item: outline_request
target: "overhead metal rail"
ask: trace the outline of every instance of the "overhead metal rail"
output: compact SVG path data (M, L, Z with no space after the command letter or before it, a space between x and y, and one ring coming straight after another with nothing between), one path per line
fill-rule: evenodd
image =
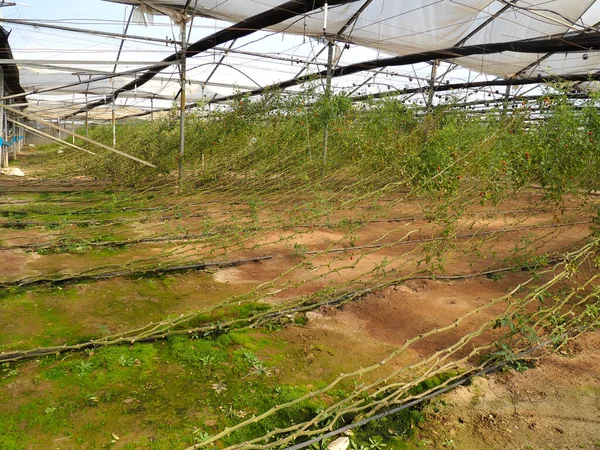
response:
M254 16L204 38L188 46L185 51L186 57L192 57L229 41L250 35L255 32L283 22L289 19L323 7L327 3L331 5L340 5L354 2L358 0L292 0ZM181 61L181 50L166 57L159 63L147 68L145 72L133 81L115 90L111 96L96 102L92 103L83 109L65 117L67 118L92 109L113 102L121 93L139 88L160 73L164 66L177 61Z

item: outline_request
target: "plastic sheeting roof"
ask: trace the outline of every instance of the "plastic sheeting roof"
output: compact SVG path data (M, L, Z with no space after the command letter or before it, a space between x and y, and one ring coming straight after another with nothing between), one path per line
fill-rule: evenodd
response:
M336 39L336 62L341 66L384 57L409 55L461 46L486 45L503 42L561 36L593 30L600 21L600 1L594 0L384 0L349 0L346 4L329 7L326 34L323 29L325 11L320 8L246 37L188 59L187 100L194 102L226 96L237 90L246 91L297 77L299 73L320 73L325 67L324 36ZM173 41L178 39L178 28L170 20L182 20L185 6L197 16L192 23L191 42L231 25L284 4L284 0L98 0L92 2L88 4L102 5L115 14L109 19L96 19L92 10L87 17L50 21L54 25L75 24L87 19L90 31L102 31L111 26L115 39L97 38L94 50L88 51L92 38L65 30L60 45L70 45L69 54L80 58L107 60L121 54L119 43L128 59L157 61L174 52ZM108 96L117 88L129 83L144 70L144 64L132 65L120 62L117 68L126 72L111 81L114 62L94 66L74 64L60 66L50 57L33 64L17 63L21 72L21 84L27 92L41 91L28 97L31 110L49 119L77 111L88 101ZM558 76L600 73L600 52L583 48L576 52L536 53L507 52L456 58L449 55L438 71L438 83L488 80L497 77L534 78L538 76ZM337 80L333 87L357 94L424 88L429 84L431 66L427 64L370 70ZM164 68L159 76L140 88L119 95L117 107L119 117L138 111L149 111L151 98L155 107L168 108L179 95L178 66ZM24 24L10 24L30 42L44 37L38 29L20 28ZM122 45L119 38L129 15L123 6L134 6L133 22ZM110 109L101 107L90 113L90 118L105 119ZM23 57L22 46L13 44L14 32L11 39L16 61ZM157 41L148 43L132 38L131 34L152 36ZM23 8L14 17L26 17L27 10ZM581 87L596 87L597 83L581 83ZM483 95L490 97L498 93L491 89ZM461 100L468 99L474 92L466 92ZM82 82L98 76L100 81ZM3 8L4 15L10 17L9 9ZM69 18L70 9L60 13ZM419 94L411 97L417 103Z
M24 67L20 69L21 84L31 90L60 88L60 92L82 94L90 96L110 96L115 87L133 81L134 76L119 76L109 79L87 83L84 82L97 77L93 73L87 72L80 74L71 70L70 72L42 69L35 69ZM141 88L121 94L123 98L142 99L171 100L178 95L180 87L177 81L161 78L152 81ZM187 101L198 102L214 96L212 91L197 84L188 84L186 91ZM79 85L71 85L74 76L84 83Z
M456 46L460 43L466 46L546 37L564 34L570 31L580 31L600 21L600 4L596 5L596 0L513 0L509 1L489 0L417 0L413 1L364 0L331 8L328 15L327 34L337 36L337 40L360 45L395 55L404 55ZM457 64L485 73L503 76L514 76L524 73L558 75L596 71L600 69L598 56L584 61L581 57L569 57L563 54L535 63L546 55L507 53L456 59ZM285 3L280 0L190 0L106 0L134 5L142 5L144 11L157 13L170 10L181 11L187 3L190 12L235 23ZM299 20L289 20L271 29L277 31L317 37L323 35L324 11L316 11ZM358 19L348 27L344 33L338 34L359 11Z

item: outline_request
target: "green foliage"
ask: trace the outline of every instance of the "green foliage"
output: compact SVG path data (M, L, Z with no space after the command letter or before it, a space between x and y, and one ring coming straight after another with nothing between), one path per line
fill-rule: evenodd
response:
M353 231L362 222L335 216L336 192L355 200L362 193L382 192L373 205L390 190L405 190L427 199L425 217L440 238L421 246L416 261L435 273L442 271L446 255L459 248L452 239L464 226L465 205L476 202L496 204L519 189L533 183L542 185L548 198L558 198L573 191L597 189L600 181L595 135L600 132L600 116L592 101L575 106L561 96L539 100L546 121L532 121L537 115L524 110L482 118L453 110L440 109L425 116L393 99L353 105L346 96L330 96L315 100L308 94L284 97L272 93L258 101L243 99L206 117L192 114L187 119L186 167L194 182L216 194L232 190L241 212L226 228L235 238L251 236L259 226L268 203L262 193L292 192L295 202L305 191L315 195L303 207L295 224L312 223L344 231L344 245L357 246L359 235ZM68 403L47 395L39 404L26 403L16 416L0 426L0 448L20 448L12 427L27 422L28 430L61 429L73 413L91 408L122 408L132 415L139 409L162 424L167 413L178 431L196 429L183 440L187 443L202 442L215 430L200 430L207 416L218 418L218 429L229 427L278 405L302 397L309 389L277 382L278 364L288 364L286 351L276 348L277 335L262 330L231 330L224 324L228 319L249 318L271 307L241 298L185 324L190 327L217 323L215 332L175 336L151 345L118 346L90 351L83 357L49 361L41 377L46 384L69 388ZM97 158L77 155L76 165L83 159L83 172L94 177L128 183L139 183L171 175L177 164L178 130L176 117L170 116L151 122L119 125L118 146L159 165L159 172L122 159L116 165L113 156ZM358 430L352 444L362 450L396 448L396 441L409 436L423 417L418 407L374 422ZM234 433L218 445L236 444L310 418L338 399L334 393L325 400L306 400ZM524 314L500 319L495 325L506 330L495 355L520 370L526 367L512 349L539 342L535 326ZM164 277L137 280L139 292L163 300L178 283L178 277ZM516 244L511 257L517 262L529 263L535 255L535 238L526 234ZM35 313L53 327L48 339L65 338L69 331L50 307ZM577 326L598 327L600 307L593 303L581 306L583 311ZM65 235L57 252L88 252L88 244L74 235ZM563 343L566 318L559 311L548 318L557 347ZM445 374L420 383L408 393L414 395L435 388L457 374ZM306 316L290 316L263 325L270 331L279 330L284 323L306 324ZM373 276L384 280L395 267L386 259L372 269ZM307 246L290 238L285 242L297 257L307 257ZM22 376L17 365L2 366L2 382L11 383L11 377ZM211 233L219 230L219 220L206 219L196 231ZM92 129L92 138L110 142L110 129L99 126ZM329 154L324 166L321 157L323 130L329 129ZM105 210L112 214L125 199L114 193ZM0 289L0 299L15 299L22 291ZM178 410L158 413L166 405L173 406L175 396ZM185 218L184 208L171 210L177 219ZM67 290L47 293L68 300ZM11 219L22 219L24 214L13 214ZM570 275L578 274L574 265Z
M331 181L353 184L353 189L371 189L395 183L446 196L472 185L480 202L497 202L512 189L518 189L530 183L540 183L551 197L558 197L570 191L596 189L600 184L600 176L595 168L600 162L596 139L600 134L600 117L596 96L575 105L556 86L553 95L539 98L540 114L523 107L511 109L511 115L495 110L484 118L451 108L439 108L426 116L392 98L355 105L343 94L316 98L311 90L292 96L269 93L258 100L245 98L235 102L228 108L218 108L209 115L189 114L186 119L186 148L185 165L197 183L230 189L234 187L247 191L251 217L257 218L259 204L254 194L256 186L284 187L292 183L312 183L322 189L322 144L325 125L330 129L326 172L338 174ZM153 121L124 123L118 126L117 141L120 147L159 166L158 171L123 158L115 165L113 155L94 157L77 153L77 164L83 163L83 172L96 178L118 180L120 184L136 183L172 173L177 169L178 119L170 115ZM112 139L111 126L94 126L90 131L92 138L108 144ZM541 114L545 120L532 122Z
M594 97L581 110L570 102L566 94L540 98L540 106L546 115L546 120L542 123L534 136L537 142L537 149L532 155L533 161L532 165L538 179L551 195L558 196L575 188L586 189L594 189L598 187L597 169L600 156L596 140L600 132L600 118L595 104L598 99Z

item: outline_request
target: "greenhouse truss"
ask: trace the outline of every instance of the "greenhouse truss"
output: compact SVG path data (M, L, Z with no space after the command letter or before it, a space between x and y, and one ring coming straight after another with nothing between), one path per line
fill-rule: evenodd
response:
M38 125L49 120L58 125L75 127L75 123L154 117L185 101L185 108L209 112L212 104L218 105L239 97L261 95L265 90L294 93L310 87L316 91L343 92L356 100L392 95L405 103L429 107L449 102L474 108L540 94L540 86L567 81L574 94L583 95L595 89L595 80L600 72L600 5L594 0L571 1L471 0L426 0L406 2L383 0L281 0L244 1L240 0L98 0L94 7L104 12L101 19L75 7L61 11L58 18L30 17L31 7L2 2L3 52L5 100L20 110L24 120ZM29 52L44 46L42 59L28 60ZM16 112L8 112L17 124Z

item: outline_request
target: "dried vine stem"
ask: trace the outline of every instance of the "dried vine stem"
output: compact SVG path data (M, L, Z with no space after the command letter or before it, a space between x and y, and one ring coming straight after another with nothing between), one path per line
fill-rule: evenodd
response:
M507 365L509 361L503 360L496 364L485 364L467 372L459 377L452 378L443 383L416 396L412 396L402 399L401 406L395 407L378 414L350 424L324 434L316 438L286 448L285 450L299 450L315 444L319 442L365 425L373 421L382 419L389 416L400 412L443 394L464 384L473 377L486 375L498 371ZM526 358L532 353L538 351L554 343L552 339L525 349L515 354L518 359Z
M186 324L202 315L208 314L232 304L239 303L239 297L232 297L221 304L208 309L180 315L179 317L154 323L150 323L142 327L77 344L59 346L43 347L32 349L0 353L0 362L11 362L70 352L82 351L91 348L101 347L139 342L149 342L164 339L170 336L198 333L209 333L239 326L256 327L282 316L313 310L323 306L329 306L338 305L361 298L370 293L411 280L425 279L440 280L458 280L509 272L528 268L521 266L515 266L467 274L453 275L420 275L404 276L391 281L382 282L377 285L319 301L301 300L258 314L246 319L235 319L193 328L181 328ZM547 264L556 264L555 260ZM300 304L307 301L311 301L306 304ZM453 328L455 324L448 327Z
M370 404L369 408L383 407L398 402L407 391L425 379L446 370L456 363L439 367L439 363L462 348L473 339L488 331L496 324L498 319L506 317L511 318L517 312L536 299L539 294L545 292L560 282L569 279L572 274L572 268L567 267L569 263L579 260L578 265L582 264L597 247L599 241L594 241L567 256L564 269L516 303L509 303L506 311L497 318L482 325L480 329L463 337L458 343L437 353L431 357L408 368L404 368L388 376L378 380L372 384L338 403L327 409L328 414L354 398L381 384L380 393L391 389L392 393L383 400ZM411 345L427 337L456 327L458 323L454 323L446 327L434 330L409 340L400 348L378 363L368 367L360 369L349 374L342 374L323 389L311 392L297 399L277 406L259 415L228 428L205 441L188 448L197 449L212 444L246 426L260 421L282 410L319 396L330 391L342 382L351 378L359 377L367 373L378 369L403 352ZM250 448L268 449L282 446L296 439L324 432L333 425L316 430L306 430L325 418L320 415L308 422L286 429L285 432L296 431L289 436L264 445L255 445L259 442L265 442L280 433L275 431L267 435L247 443L233 446L227 449ZM391 379L398 377L402 372L420 367L425 367L434 359L437 370L426 370L424 375L409 383L400 383L400 389L394 389L393 385L385 384ZM502 301L510 300L515 293L535 278L531 278L508 294L470 312L458 320L462 321L467 317ZM336 413L335 417L339 418L345 413L361 411L360 404L365 401L361 399L356 403L352 403ZM489 349L491 345L485 345L471 352L468 357L472 357L485 349ZM560 310L565 302L559 302L553 310ZM581 287L577 287L573 292L579 292ZM440 356L446 352L445 358Z
M495 236L503 234L521 231L537 229L556 228L568 227L593 223L593 220L586 220L584 221L571 222L560 224L555 224L535 225L495 230L487 231L479 231L472 233L459 234L452 236L443 236L415 239L411 240L408 236L404 239L390 243L351 247L336 248L325 251L328 253L351 252L366 249L377 249L388 248L397 245L417 244L421 243L439 241L445 240L464 239L475 237L494 235ZM323 253L321 251L309 251L304 254L310 255Z

